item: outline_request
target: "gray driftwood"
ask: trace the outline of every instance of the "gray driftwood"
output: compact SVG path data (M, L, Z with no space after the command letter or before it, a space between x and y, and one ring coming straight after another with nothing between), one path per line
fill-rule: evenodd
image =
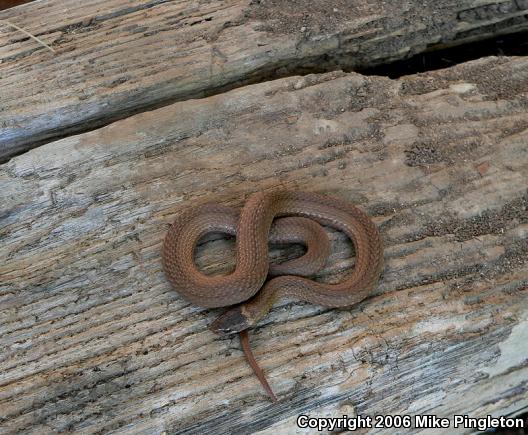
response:
M56 53L51 52L23 34L5 25L0 25L0 161L51 139L90 129L143 110L180 100L208 95L230 88L272 77L279 77L305 70L356 69L407 57L425 50L453 45L528 28L528 0L491 1L487 0L365 1L328 1L231 0L227 1L101 0L80 3L76 0L49 0L34 2L0 13L0 19L8 20L32 33L54 48Z
M85 432L158 433L163 430L189 433L291 430L299 412L313 415L431 413L447 417L459 412L474 416L515 413L528 406L528 211L528 88L528 60L524 58L489 58L446 70L394 80L341 73L293 77L246 87L204 99L182 102L131 117L91 132L49 143L10 160L0 167L0 277L0 432L43 433L59 430ZM255 352L282 402L272 406L245 362L236 339L220 339L206 328L217 313L190 305L171 290L161 269L160 246L168 225L178 212L193 204L213 200L239 207L250 192L278 188L302 189L331 195L354 202L374 216L386 244L384 276L373 297L350 309L332 310L293 301L282 301L251 335ZM219 239L205 243L198 251L198 263L209 273L225 271L234 265L231 242ZM338 279L352 266L350 245L339 233L331 232L334 254L320 279ZM273 259L297 254L296 249L273 251Z

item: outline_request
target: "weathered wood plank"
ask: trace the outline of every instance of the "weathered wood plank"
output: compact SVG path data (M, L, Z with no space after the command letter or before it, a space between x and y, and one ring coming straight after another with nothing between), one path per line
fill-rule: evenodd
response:
M360 68L403 58L436 46L442 47L527 28L528 0L489 1L473 0L438 0L394 2L371 0L358 2L338 1L329 6L326 1L232 0L227 1L95 0L81 4L75 0L49 0L35 2L0 13L0 19L10 20L53 46L57 53L52 53L13 29L2 26L0 36L0 161L52 138L90 129L139 111L176 101L206 95L271 76L282 76L308 69Z
M490 58L449 69L393 81L341 73L288 78L246 87L217 96L178 103L123 120L98 130L50 143L14 158L0 166L0 278L0 406L0 432L48 433L52 431L151 433L163 430L194 433L290 429L298 413L425 413L450 416L455 412L478 416L517 411L527 406L528 256L528 60L524 58ZM384 276L374 296L358 306L344 310L331 310L292 301L282 301L252 334L255 351L282 403L271 405L247 366L236 340L219 339L206 328L216 313L190 306L171 290L161 270L160 246L167 227L176 213L191 204L213 200L239 206L249 192L278 187L296 188L330 194L358 203L378 222L386 245ZM217 239L200 248L197 261L213 273L233 266L234 257L223 253L228 243ZM321 279L338 279L351 266L349 243L332 231L334 253ZM279 257L295 253L291 251L274 251Z

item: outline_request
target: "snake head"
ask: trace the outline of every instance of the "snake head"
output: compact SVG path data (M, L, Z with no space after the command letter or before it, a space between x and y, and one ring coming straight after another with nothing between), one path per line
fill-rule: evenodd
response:
M227 336L233 334L238 333L250 327L248 320L242 312L240 307L235 307L228 310L214 321L210 324L209 329L218 334L222 336Z

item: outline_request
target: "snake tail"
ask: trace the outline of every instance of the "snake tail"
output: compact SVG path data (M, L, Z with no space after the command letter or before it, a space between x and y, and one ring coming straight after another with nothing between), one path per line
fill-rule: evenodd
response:
M251 350L248 331L247 329L239 332L239 336L243 351L247 361L256 376L268 395L274 403L279 401L278 400L266 379L266 378L264 373L258 364Z
M248 328L252 327L260 319L251 319L245 312L243 305L239 305L228 310L211 323L209 327L212 331L221 336L229 336L238 332L245 358L264 389L273 402L277 402L277 399L268 383L264 373L253 355L249 339Z

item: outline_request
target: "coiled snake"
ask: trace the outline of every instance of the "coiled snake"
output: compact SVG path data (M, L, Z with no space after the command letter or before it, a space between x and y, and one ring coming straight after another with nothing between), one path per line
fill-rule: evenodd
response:
M212 324L211 329L221 335L239 333L246 357L260 381L272 399L276 399L263 374L250 351L247 329L253 326L267 313L278 298L285 296L291 297L328 307L345 307L359 302L370 294L379 279L383 262L382 242L377 228L368 216L356 207L340 200L313 193L294 191L255 192L249 198L241 211L217 204L207 204L185 210L175 219L166 236L163 249L163 260L165 272L175 290L188 300L200 306L210 308L231 307ZM199 271L194 262L194 250L201 237L212 232L236 235L236 266L233 272L225 276L208 276ZM345 280L337 284L320 283L306 278L323 268L329 253L329 241L321 225L332 227L345 233L353 242L356 254L355 267ZM268 241L275 243L303 243L308 250L302 257L270 267L268 257Z

